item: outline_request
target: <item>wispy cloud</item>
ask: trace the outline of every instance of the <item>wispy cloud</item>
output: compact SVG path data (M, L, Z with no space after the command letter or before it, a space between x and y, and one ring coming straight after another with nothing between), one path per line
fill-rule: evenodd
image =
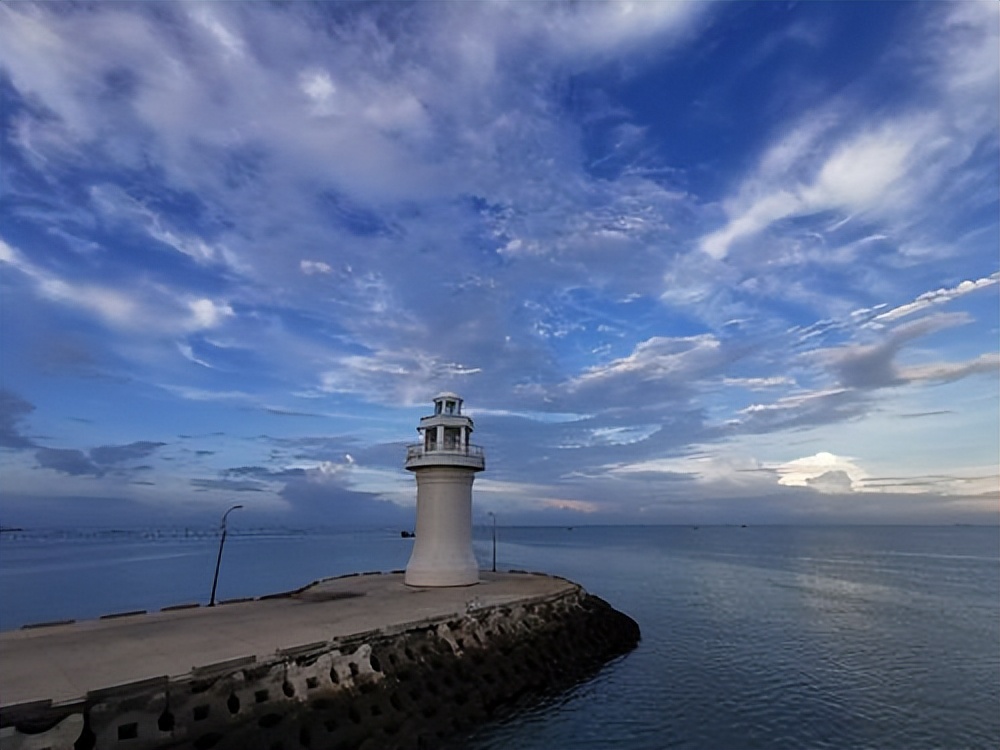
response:
M897 476L871 446L855 452L837 441L857 424L889 436L889 415L938 414L957 430L982 435L980 452L993 456L981 417L996 393L997 22L995 3L796 7L748 19L726 3L543 3L539 4L217 4L61 6L21 3L0 5L0 92L5 113L0 293L4 296L2 445L23 497L95 491L145 504L196 490L199 504L241 500L272 511L319 513L324 482L351 517L367 519L413 500L399 453L429 396L443 388L464 394L491 458L486 497L535 518L666 519L694 508L725 515L742 496L777 516L809 497L830 509L868 485L859 472ZM867 46L847 46L838 29L871 19L887 29ZM792 485L777 468L826 454L838 460ZM907 441L926 447L942 439L933 419L913 419ZM973 485L928 483L913 474L921 492L961 493ZM183 448L163 443L179 432L189 435ZM123 489L144 460L142 484Z
M193 331L217 327L234 312L229 305L206 298L192 298L184 293L178 293L157 284L137 284L141 288L129 293L107 283L71 281L28 260L25 255L0 239L0 261L15 269L31 281L40 296L55 303L72 307L114 328L162 333Z
M726 224L700 238L700 248L713 258L724 258L738 241L751 239L784 220L836 211L846 220L867 217L888 220L891 226L919 224L926 220L926 200L936 191L948 190L970 178L967 167L974 148L984 139L997 136L995 117L984 116L983 102L995 98L997 67L983 57L997 45L996 9L983 2L935 8L933 27L923 30L924 57L918 65L929 74L920 82L921 94L902 107L867 110L859 91L847 93L805 114L791 128L781 133L725 205ZM900 54L913 59L913 52L893 48L882 66Z
M933 306L945 304L966 294L1000 283L1000 271L988 277L981 278L976 280L966 280L953 287L937 289L920 294L914 301L904 304L878 314L872 319L872 323L887 323L917 313Z

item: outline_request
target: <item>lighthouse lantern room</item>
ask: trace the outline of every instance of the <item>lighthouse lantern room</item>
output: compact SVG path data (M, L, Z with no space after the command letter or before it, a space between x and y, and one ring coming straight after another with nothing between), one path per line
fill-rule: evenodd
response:
M475 474L486 467L482 448L469 443L474 421L461 413L463 400L458 395L445 391L434 398L434 413L421 419L418 428L421 438L419 443L408 446L405 468L414 472L417 483L417 515L414 546L405 574L405 584L413 586L430 587L471 585L479 582L478 567L471 544L471 513L472 486Z

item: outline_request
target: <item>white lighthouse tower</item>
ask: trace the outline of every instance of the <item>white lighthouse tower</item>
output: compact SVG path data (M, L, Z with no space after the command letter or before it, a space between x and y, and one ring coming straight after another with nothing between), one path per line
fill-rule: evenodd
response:
M414 546L404 577L406 585L426 587L463 586L479 583L478 566L472 548L471 534L472 520L471 501L474 475L485 468L484 455L481 447L470 444L469 439L473 429L473 420L461 414L462 399L454 393L444 392L434 398L434 415L422 417L417 429L421 436L421 443L408 446L405 468L415 473L417 484L417 515Z

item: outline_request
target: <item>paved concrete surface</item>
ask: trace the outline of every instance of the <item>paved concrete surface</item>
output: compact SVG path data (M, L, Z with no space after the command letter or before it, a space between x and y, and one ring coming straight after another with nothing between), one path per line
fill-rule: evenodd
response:
M183 675L198 667L244 656L269 657L279 650L375 630L398 629L418 622L466 612L470 607L491 607L528 599L548 597L576 589L574 583L542 575L507 573L482 573L479 585L448 588L415 588L404 586L402 574L352 576L323 581L291 597L225 604L217 607L176 610L0 633L0 706L45 698L57 702L81 699L88 691L152 677Z

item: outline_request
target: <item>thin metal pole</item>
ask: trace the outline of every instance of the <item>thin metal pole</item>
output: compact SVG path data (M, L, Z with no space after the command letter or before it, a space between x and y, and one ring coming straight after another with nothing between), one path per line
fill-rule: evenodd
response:
M221 528L222 532L215 570L209 606L215 606L215 602L218 578L220 569L224 543L227 535L227 528L226 521L228 514L234 510L242 508L242 505L234 505L225 512L221 521Z
M492 518L493 523L492 526L492 572L496 572L496 517L495 513L491 512L489 514Z

